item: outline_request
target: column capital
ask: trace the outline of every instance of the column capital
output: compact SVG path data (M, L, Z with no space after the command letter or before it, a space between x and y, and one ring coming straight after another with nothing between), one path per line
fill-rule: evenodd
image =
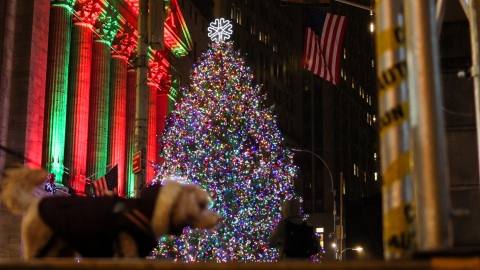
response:
M74 23L83 23L87 24L91 26L95 25L95 23L97 19L100 15L102 11L102 7L101 6L98 2L97 0L77 0L73 8L74 8L74 12L75 16L73 18Z
M151 57L151 58L149 62L148 69L147 77L149 78L151 82L160 87L163 91L167 92L171 85L171 77L168 73L167 67L164 64L163 58L164 58L161 53L157 52Z
M95 40L101 39L104 40L110 45L114 39L120 27L119 23L114 19L111 17L115 18L115 16L110 16L104 15L102 14L98 19L96 22L95 26L96 30L94 31L99 35L94 37Z
M112 47L116 50L111 51L112 55L117 53L121 55L127 57L125 58L130 59L132 54L134 50L137 45L137 39L133 36L127 33L119 33L115 36Z
M76 0L51 0L51 5L54 6L64 6L68 8L72 8L72 7L74 4Z

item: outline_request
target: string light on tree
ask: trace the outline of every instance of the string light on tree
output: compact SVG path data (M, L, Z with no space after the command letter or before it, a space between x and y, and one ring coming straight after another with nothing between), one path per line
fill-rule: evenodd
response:
M228 40L233 32L232 27L232 26L229 20L225 20L224 18L219 18L221 19L215 19L215 21L210 23L210 25L207 30L208 30L208 36L215 43Z
M171 114L161 142L164 164L157 167L157 181L176 175L200 186L211 194L213 201L213 210L218 212L223 219L214 231L194 231L187 228L180 237L163 239L155 251L155 256L172 258L176 261L215 261L219 262L238 261L277 261L277 250L267 248L267 241L281 217L280 213L281 205L285 199L290 199L294 196L293 180L296 176L296 168L293 164L293 153L282 146L282 138L271 108L266 108L263 102L267 96L260 93L260 86L252 86L253 73L245 64L238 51L234 51L232 42L221 42L211 44L191 72L192 90L184 89L184 97Z

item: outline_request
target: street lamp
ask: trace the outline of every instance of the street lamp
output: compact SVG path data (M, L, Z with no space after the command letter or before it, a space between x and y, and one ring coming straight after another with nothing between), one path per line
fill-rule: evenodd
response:
M340 256L340 261L344 260L343 259L343 253L348 250L354 250L359 252L363 250L363 248L361 247L357 247L353 248L347 248L341 251Z
M324 160L318 155L313 152L312 152L308 150L291 148L292 151L301 152L305 152L310 153L320 159L326 167L329 173L331 180L331 185L332 189L331 189L333 196L333 227L334 233L333 231L334 237L334 245L336 256L338 253L337 243L336 230L336 201L335 199L336 191L334 188L334 184L332 174L328 166Z
M364 249L361 247L358 247L354 248L347 248L341 251L341 253L345 252L346 250L350 250L361 251Z

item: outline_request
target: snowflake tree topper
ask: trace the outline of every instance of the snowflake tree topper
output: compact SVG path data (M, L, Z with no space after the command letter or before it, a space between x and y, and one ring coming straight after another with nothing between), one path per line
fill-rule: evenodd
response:
M232 26L229 20L225 20L224 18L219 18L221 19L215 19L215 21L210 23L210 25L208 28L208 37L212 39L213 40L211 41L218 42L224 41L230 38L231 34L233 33L232 28Z

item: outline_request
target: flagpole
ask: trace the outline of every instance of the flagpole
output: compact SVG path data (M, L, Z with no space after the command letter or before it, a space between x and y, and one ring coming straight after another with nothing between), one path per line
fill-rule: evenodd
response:
M341 0L335 0L335 1L345 4L357 7L363 9L368 10L372 12L375 12L374 8L369 7L362 5L354 3L349 1Z
M105 167L101 169L95 173L81 181L72 187L73 188L74 188L87 180L96 175L105 169L109 167L113 164L118 162L119 159L111 163Z

